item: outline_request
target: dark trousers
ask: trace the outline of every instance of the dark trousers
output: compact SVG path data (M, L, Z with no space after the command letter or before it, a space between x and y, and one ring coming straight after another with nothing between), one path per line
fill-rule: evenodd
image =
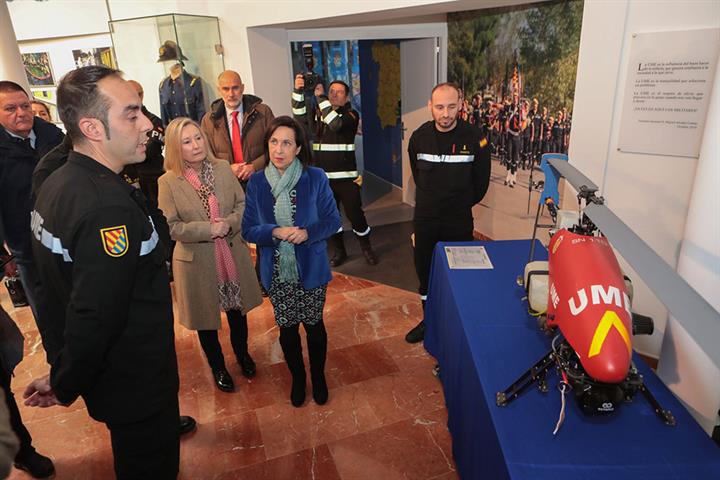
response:
M330 180L330 185L339 211L342 204L344 211L351 223L352 227L356 234L362 234L367 231L368 227L365 215L362 209L361 193L360 186L350 179L343 179L339 180Z
M25 292L27 300L42 338L44 346L48 349L45 342L49 341L54 342L51 338L48 327L54 319L54 315L49 306L44 293L39 273L35 264L33 256L29 242L22 248L10 248L11 252L15 257L15 261L17 266L23 288Z
M414 257L416 270L420 284L419 293L424 301L427 294L431 262L434 248L438 241L473 241L473 223L472 218L468 219L455 220L421 219L416 218L413 222L414 226L415 242Z
M180 454L179 435L179 409L176 395L173 400L163 410L142 421L126 424L107 423L110 432L115 471L118 480L167 480L176 479L179 472L179 458Z
M509 168L511 173L515 173L517 169L520 159L522 144L522 137L519 135L510 135L510 143Z
M531 165L534 165L536 162L539 166L541 160L542 148L542 141L537 139L533 141L532 146L533 161L532 161Z
M9 413L9 418L12 429L17 436L20 442L20 448L15 459L20 459L34 451L32 444L32 439L30 434L24 425L15 399L11 387L11 373L7 372L5 368L0 367L0 384L4 393L6 405Z
M248 327L247 322L247 317L238 310L231 310L226 312L230 331L230 338L232 347L235 355L239 358L247 352ZM212 371L225 368L224 358L221 346L218 337L218 330L198 330L198 334L201 345Z

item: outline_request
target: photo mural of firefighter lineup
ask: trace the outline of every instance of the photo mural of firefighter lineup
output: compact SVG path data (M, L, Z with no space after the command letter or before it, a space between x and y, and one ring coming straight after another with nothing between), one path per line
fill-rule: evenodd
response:
M459 117L485 131L505 176L504 185L515 187L518 171L538 166L543 152L568 153L583 6L582 0L543 3L539 6L480 10L452 13L448 15L448 81L458 84L463 94ZM350 86L350 103L361 115L358 167L402 188L402 173L400 44L398 40L361 40L357 41L312 41L291 43L293 75L313 73L326 85L332 80L342 80ZM310 45L313 56L309 60Z
M465 94L460 114L462 118L484 130L501 165L507 169L504 184L514 188L517 181L517 169L527 170L539 164L542 153L567 153L569 143L583 6L583 1L552 2L531 8L521 7L510 9L461 12L448 15L449 48L448 57L448 80L456 83Z

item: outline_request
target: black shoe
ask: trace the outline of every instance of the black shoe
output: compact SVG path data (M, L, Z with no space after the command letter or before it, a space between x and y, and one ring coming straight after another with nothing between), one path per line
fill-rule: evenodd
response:
M180 436L185 435L192 432L196 429L197 423L193 417L189 416L180 415L179 419L180 423Z
M405 338L406 342L411 343L417 343L423 341L426 327L423 320L420 323L408 332Z
M330 260L330 263L331 267L337 267L343 264L347 259L347 254L345 250L336 250L333 256Z
M312 384L313 392L313 398L316 404L321 405L327 403L329 394L327 385L324 373L316 375L311 375Z
M247 378L253 378L256 374L256 364L248 353L246 353L239 357L238 358L238 362L241 368L242 375Z
M15 459L14 466L19 469L27 472L34 478L47 478L51 476L55 473L55 468L51 459L38 453L34 450L27 454L20 455Z
M221 368L213 371L213 375L217 386L221 391L226 392L234 392L235 388L232 378L226 368Z
M363 249L362 252L364 256L366 261L369 265L373 265L373 266L378 264L378 260L373 250L371 249Z
M306 395L306 379L304 376L300 379L293 378L293 380L290 397L292 405L295 407L299 407L303 405Z

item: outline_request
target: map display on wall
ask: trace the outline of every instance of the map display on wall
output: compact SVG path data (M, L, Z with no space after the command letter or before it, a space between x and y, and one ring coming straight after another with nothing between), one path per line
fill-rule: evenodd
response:
M48 52L39 52L37 53L28 53L22 54L22 59L25 71L28 81L31 86L51 86L55 83L52 71Z

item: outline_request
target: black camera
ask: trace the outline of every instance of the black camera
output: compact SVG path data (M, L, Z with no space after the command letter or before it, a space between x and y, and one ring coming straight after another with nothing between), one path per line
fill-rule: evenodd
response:
M307 43L302 46L303 55L306 69L307 70L304 74L304 81L305 85L304 88L306 92L313 93L317 85L322 83L322 79L320 76L313 72L314 64L313 47L311 43Z

